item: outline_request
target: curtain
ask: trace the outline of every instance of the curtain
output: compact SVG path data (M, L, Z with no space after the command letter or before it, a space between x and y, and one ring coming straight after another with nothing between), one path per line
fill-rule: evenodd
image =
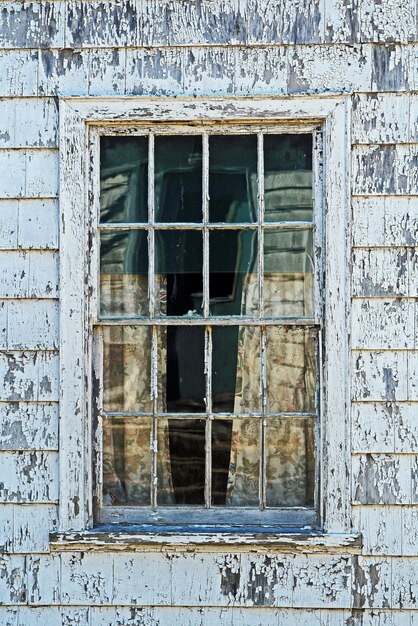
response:
M152 439L152 418L129 417L124 419L105 420L103 427L103 471L104 505L126 504L149 505L151 501L152 464L151 449L154 445ZM152 333L149 327L116 326L104 328L104 409L111 412L152 413L151 386L151 355ZM101 276L101 300L107 304L107 314L119 312L124 303L131 302L134 293L136 307L148 302L148 288L146 275L111 274ZM168 421L159 418L157 428L157 471L160 489L165 495L165 504L174 501L170 467L168 433ZM165 371L159 371L157 379L158 412L164 412L165 384ZM164 332L157 335L157 348L160 366L166 362L165 356L166 348ZM165 286L156 284L156 296L163 304L165 297ZM146 314L139 309L138 314Z

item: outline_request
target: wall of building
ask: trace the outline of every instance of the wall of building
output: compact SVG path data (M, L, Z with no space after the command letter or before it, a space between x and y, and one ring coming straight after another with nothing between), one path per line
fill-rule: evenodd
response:
M0 540L0 624L10 626L73 624L97 626L209 626L220 623L230 626L411 626L418 623L418 154L418 71L417 8L414 0L173 0L4 2L0 2ZM48 532L57 528L58 476L59 307L58 172L58 97L73 95L291 95L297 94L352 94L352 309L351 424L353 529L364 533L361 555L338 549L309 554L217 549L178 551L168 549L132 552L50 551Z

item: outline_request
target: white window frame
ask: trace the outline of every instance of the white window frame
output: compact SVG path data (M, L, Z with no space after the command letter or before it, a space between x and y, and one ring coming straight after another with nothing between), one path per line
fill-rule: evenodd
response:
M101 442L93 442L93 427L92 391L99 383L93 376L92 330L97 308L97 271L98 233L93 207L97 200L97 181L99 177L99 128L123 125L127 133L139 123L178 122L213 122L246 123L260 126L272 122L288 126L322 127L323 147L323 179L315 185L323 211L324 270L326 278L324 305L325 348L323 357L321 389L320 514L319 524L324 533L346 533L350 531L350 465L349 272L350 200L350 98L303 97L283 98L262 98L148 99L136 98L65 98L60 101L60 345L61 370L60 399L60 476L59 531L82 531L93 527L94 491L97 482L93 474L94 450Z

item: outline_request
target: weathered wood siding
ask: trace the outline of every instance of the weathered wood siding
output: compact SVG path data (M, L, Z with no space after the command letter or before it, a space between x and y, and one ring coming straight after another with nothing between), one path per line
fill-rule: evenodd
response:
M97 626L213 626L407 626L418 624L418 75L417 7L415 0L165 0L104 1L58 0L31 2L0 1L0 546L0 624L10 626L74 624ZM50 551L48 532L56 528L59 493L58 434L59 363L58 204L59 197L58 96L126 95L250 95L347 94L352 100L351 206L352 266L351 338L352 356L350 379L352 394L351 430L352 528L363 533L362 554L334 552L297 554L257 553L212 548L204 550L139 550L135 552Z

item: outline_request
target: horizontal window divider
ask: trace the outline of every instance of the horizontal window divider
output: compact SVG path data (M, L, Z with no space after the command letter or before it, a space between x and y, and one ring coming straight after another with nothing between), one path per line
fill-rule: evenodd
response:
M317 513L314 508L302 507L296 507L270 508L262 510L258 508L246 508L242 507L230 508L220 506L206 509L202 506L185 506L159 507L155 509L149 506L140 508L133 505L131 506L113 506L103 507L100 513L100 519L96 523L117 523L124 519L124 523L141 524L147 523L160 524L183 524L186 519L188 524L206 524L210 523L235 524L238 518L242 524L272 524L277 523L279 513L281 526L305 527L310 525L313 529L317 522Z
M152 319L150 318L128 317L113 318L105 320L103 319L95 322L95 326L101 327L110 326L210 326L290 326L311 327L316 329L320 329L322 325L309 318L274 318L260 319L233 317L229 317L221 318L217 317L211 318L196 317L172 317Z
M163 223L121 223L103 223L99 225L99 230L104 231L121 230L119 231L143 230L147 231L151 229L156 230L192 230L203 231L203 227L209 230L257 230L258 226L257 222L233 223L199 223L179 222L173 223L169 222ZM283 230L316 229L312 221L281 221L279 222L262 222L261 227L265 229Z
M105 419L116 419L141 418L172 419L188 420L195 419L229 420L240 419L282 419L303 418L316 419L319 414L311 412L295 412L267 413L263 414L259 412L242 414L234 413L174 413L170 412L164 413L126 412L112 412L102 411L101 416Z
M153 120L151 125L149 120L134 120L129 122L129 132L124 121L105 125L101 122L92 121L88 124L94 128L98 136L113 136L152 136L157 137L161 135L200 135L206 132L209 136L224 135L226 126L230 134L254 135L260 132L264 135L273 134L307 134L318 128L324 121L320 118L311 117L307 119L299 118L293 122L289 120L278 123L277 119L261 119L253 117L249 128L248 120L232 119L234 120L222 119L221 113L218 119L211 121L203 119L197 120L185 119L168 123L164 120Z

